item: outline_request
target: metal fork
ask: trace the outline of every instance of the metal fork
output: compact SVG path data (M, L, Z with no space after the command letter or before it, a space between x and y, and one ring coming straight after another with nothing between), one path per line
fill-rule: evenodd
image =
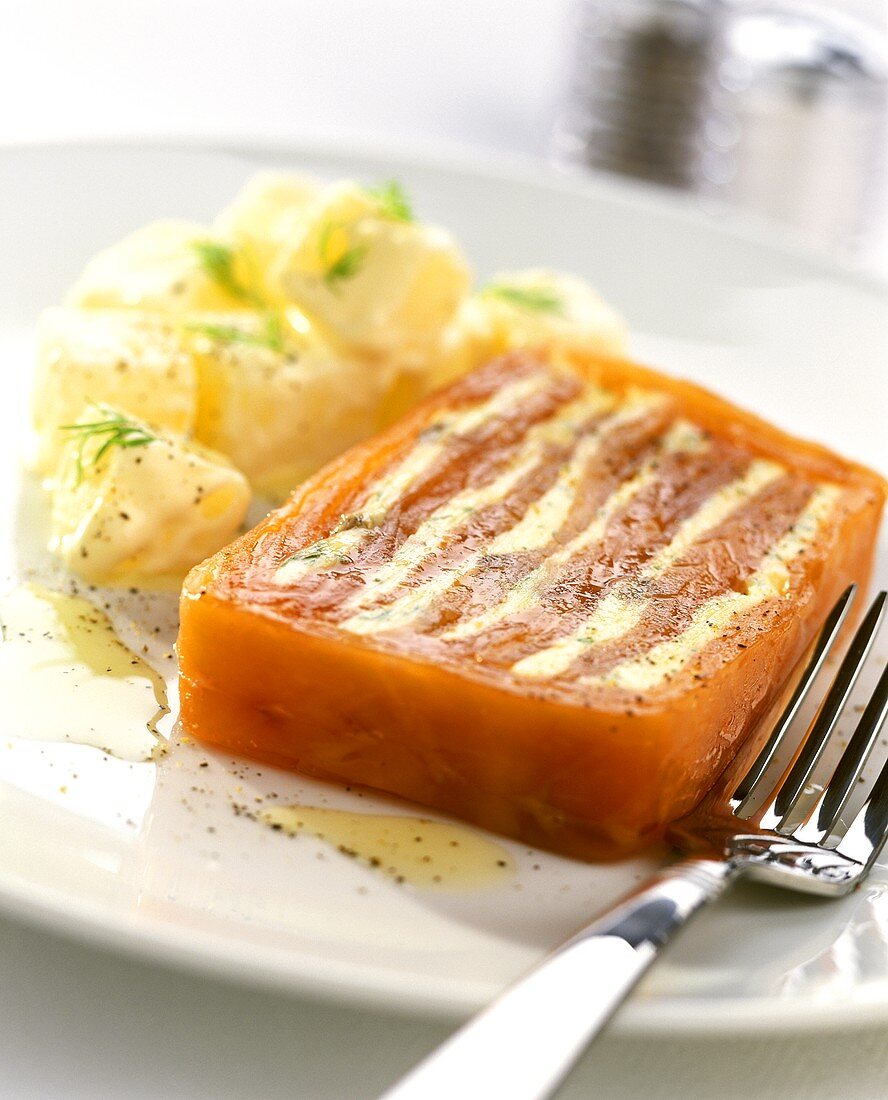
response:
M694 914L740 877L754 878L797 891L835 897L849 893L868 876L888 836L888 763L883 767L865 803L848 826L842 818L888 714L888 667L884 670L829 781L804 824L792 825L868 656L886 609L887 592L879 594L859 627L787 773L775 775L790 730L841 629L856 591L852 585L833 608L810 648L802 675L761 751L746 770L737 761L703 803L671 829L671 840L687 857L667 867L557 949L436 1050L383 1096L382 1100L483 1100L497 1095L514 1100L540 1100L552 1096L592 1039L598 1034L668 941ZM765 795L764 809L748 816Z

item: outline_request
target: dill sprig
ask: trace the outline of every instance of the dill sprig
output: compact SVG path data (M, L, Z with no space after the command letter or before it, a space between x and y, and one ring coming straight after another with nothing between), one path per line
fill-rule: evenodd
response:
M343 228L328 222L321 231L318 246L321 259L325 266L323 274L324 281L333 292L338 292L341 283L353 277L359 272L367 251L367 246L363 244L348 246L331 260L329 257L331 236L337 228Z
M560 314L564 311L565 304L562 296L553 288L541 286L537 287L526 287L505 283L490 283L480 291L483 296L496 298L516 307L534 312Z
M351 278L358 273L367 249L365 245L351 246L335 261L327 269L324 276L325 282L333 289L337 289L340 282Z
M240 280L235 271L236 252L231 247L213 240L194 241L192 247L201 268L209 278L225 290L235 299L260 308L265 307L266 303Z
M414 216L411 203L402 185L397 180L389 180L372 187L366 188L366 193L378 204L380 215L396 221L410 222L414 221Z
M108 451L117 446L124 449L143 446L156 441L158 437L136 422L109 406L91 401L91 406L96 412L97 419L59 426L59 430L70 433L77 442L76 461L76 485L81 484L86 468L96 466ZM100 442L91 455L87 458L86 447L94 440Z
M284 325L280 314L274 310L270 310L265 313L263 318L264 332L264 345L275 351L280 352L284 351Z
M186 323L184 327L187 331L204 336L215 341L226 343L237 343L268 348L275 351L283 351L283 333L280 319L276 313L270 312L263 316L263 329L259 332L253 332L231 325L196 322Z
M258 310L262 315L264 330L262 334L248 333L234 326L214 325L210 324L187 326L194 331L199 331L212 338L228 342L238 342L265 346L277 351L283 350L284 338L283 324L277 310L262 296L244 284L235 272L236 254L234 249L220 242L209 240L193 242L192 247L201 268L213 281L237 300Z

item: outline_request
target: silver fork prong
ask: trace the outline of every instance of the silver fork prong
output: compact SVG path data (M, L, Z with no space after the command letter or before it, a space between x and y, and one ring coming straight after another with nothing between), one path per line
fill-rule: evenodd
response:
M837 845L839 853L859 862L868 869L877 859L888 838L888 761L886 761L869 796L844 836Z
M835 834L835 844L842 834L837 828L842 815L861 776L888 716L888 665L886 665L849 743L842 756L830 781L819 802L812 820L825 840Z
M839 634L855 597L857 589L853 583L845 591L833 608L820 630L810 651L809 659L792 695L763 748L737 786L731 798L731 806L734 814L741 814L755 795L762 778L772 763L788 731L793 723Z
M882 591L873 602L851 643L847 653L822 703L800 752L788 774L779 787L766 817L777 822L776 831L785 831L789 817L814 773L868 656L884 614L888 593Z

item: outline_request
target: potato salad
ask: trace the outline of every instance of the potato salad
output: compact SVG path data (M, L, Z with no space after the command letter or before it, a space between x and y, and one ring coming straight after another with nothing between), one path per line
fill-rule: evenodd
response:
M545 270L506 272L473 290L469 264L449 231L417 220L404 189L393 181L369 187L350 180L327 183L288 174L264 173L254 177L210 225L172 220L149 223L91 259L61 305L45 311L40 323L37 374L33 404L34 461L53 500L51 546L68 567L95 583L127 583L155 577L178 577L240 532L253 494L275 502L343 450L384 428L428 393L503 351L543 343L621 352L626 332L618 315L581 279Z

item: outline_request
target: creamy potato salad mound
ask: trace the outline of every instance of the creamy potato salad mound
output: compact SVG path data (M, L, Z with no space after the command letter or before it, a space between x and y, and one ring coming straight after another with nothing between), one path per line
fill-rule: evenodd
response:
M91 259L61 306L46 311L40 325L37 379L33 404L34 460L52 494L52 547L70 568L93 581L121 582L160 575L178 576L231 539L242 527L252 491L275 501L347 447L388 425L427 393L507 349L546 343L620 352L625 339L622 321L580 278L542 270L504 273L473 292L468 263L447 230L417 221L405 191L394 181L370 188L349 180L327 184L293 175L266 173L255 176L210 226L173 220L148 224Z

